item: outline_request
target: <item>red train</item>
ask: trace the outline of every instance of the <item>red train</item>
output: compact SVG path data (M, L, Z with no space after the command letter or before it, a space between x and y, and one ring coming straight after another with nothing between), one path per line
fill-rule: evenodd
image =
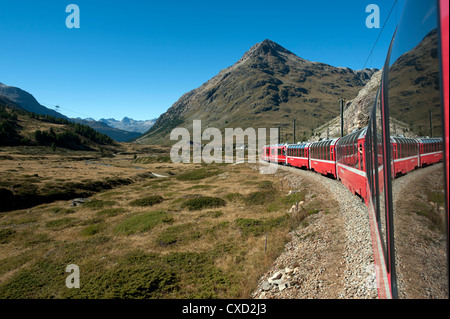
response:
M361 197L367 205L371 231L379 298L448 298L449 294L449 148L449 4L448 0L407 0L398 26L387 54L380 86L371 112L368 126L341 138L316 142L264 147L263 159L281 164L308 169L338 179L353 193ZM442 174L415 174L408 188L418 189L408 196L407 211L397 204L403 199L399 192L406 188L394 192L395 179L412 171L443 161ZM425 215L430 215L428 223L432 223L432 227L406 227L408 221L416 223ZM429 235L435 238L419 245L410 243L417 238L428 238ZM411 138L396 134L398 130L411 136L429 135L433 137ZM397 272L401 272L403 277L417 273L406 281L397 281ZM413 212L421 209L420 218ZM280 154L276 159L272 154Z
M419 154L420 152L419 161L421 166L429 165L443 160L443 142L442 138L420 138L416 140L418 140L419 146Z
M417 139L412 138L398 137L391 137L391 144L392 146L391 150L393 159L393 177L396 177L418 168L420 166L419 145Z
M287 149L286 164L292 166L306 169L310 169L310 161L309 157L310 147L310 143L300 143L296 144L292 144L287 146Z
M310 169L323 175L324 175L336 178L336 163L335 146L338 139L333 139L331 140L327 140L311 143L309 147L310 149L310 155L309 159L310 165Z
M262 159L267 161L270 162L281 164L285 164L286 162L286 154L287 144L274 144L276 145L271 145L265 146L263 147L262 158Z
M365 150L365 139L367 128L364 128L342 138L338 140L336 147L337 159L336 157L337 174L337 178L341 180L344 185L351 191L362 198L367 202L366 179Z

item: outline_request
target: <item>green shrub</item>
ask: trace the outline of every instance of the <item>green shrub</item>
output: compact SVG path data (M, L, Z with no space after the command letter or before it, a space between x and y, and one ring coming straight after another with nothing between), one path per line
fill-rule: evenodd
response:
M125 210L124 208L108 208L110 209L105 209L98 212L97 213L98 216L104 216L104 215L108 217L113 217L118 215L126 211Z
M245 199L247 205L265 205L272 202L275 198L275 192L271 190L265 190L263 191L259 191L253 192L247 195Z
M9 242L16 233L16 231L12 229L6 228L8 229L0 229L0 244L5 244Z
M200 210L207 208L214 208L224 206L226 205L226 201L220 198L216 197L201 196L203 197L199 197L193 198L188 200L182 204L181 208L187 208L189 211Z
M102 298L111 299L153 299L162 298L172 291L178 290L178 279L176 274L172 271L157 267L152 267L152 265L143 264L131 267L127 266L119 266L111 269L95 277L85 280L78 293L81 298L96 299Z
M61 219L53 220L46 223L46 227L59 230L73 226L75 223L75 218L63 218Z
M84 236L92 236L102 231L104 227L104 225L99 223L95 224L93 224L86 227L82 230L81 234Z
M130 202L130 205L133 206L153 206L153 205L161 203L164 200L162 196L158 195L153 195L143 198L134 200Z
M259 186L260 189L265 190L269 189L273 189L273 182L271 181L264 181L260 182L258 186Z
M288 219L289 219L287 215L279 217L268 219L263 219L257 220L253 219L241 218L235 220L236 225L241 229L243 235L250 235L257 236L261 235L270 230L287 224Z
M179 225L170 227L164 230L157 239L158 244L161 246L166 246L180 242L184 242L196 239L201 237L201 233L196 229L196 225L192 223L187 223Z
M229 193L224 196L225 199L231 202L242 199L243 197L243 195L239 193L235 192L237 193Z
M250 219L245 219L241 218L236 220L235 221L235 222L239 228L240 228L244 235L252 234L256 236L256 235L260 235L264 233L265 229L264 224L264 222L260 220Z
M199 180L207 178L218 174L222 172L221 171L215 168L202 168L183 173L176 176L176 179L184 181L188 181Z
M165 211L154 211L140 214L130 217L123 222L116 226L114 230L117 233L121 233L127 235L148 231L157 225L161 223L169 223L173 222L173 218Z

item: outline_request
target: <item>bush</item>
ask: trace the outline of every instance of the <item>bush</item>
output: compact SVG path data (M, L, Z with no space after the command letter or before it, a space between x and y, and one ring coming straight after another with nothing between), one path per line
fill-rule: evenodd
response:
M246 196L246 204L249 205L265 205L265 204L273 202L275 199L275 193L274 191L270 191L264 190L266 191L258 191L251 193L250 194Z
M131 206L153 206L153 205L161 203L164 200L162 196L158 195L152 195L154 196L150 196L143 198L134 200L131 202L130 203Z
M99 224L93 224L84 228L81 233L84 236L92 236L98 233L102 230L103 230L104 226L105 225Z
M167 228L161 234L157 239L158 244L161 246L165 246L181 242L189 241L201 237L201 233L195 229L197 225L190 223L186 223L188 224L183 224Z
M189 211L200 210L207 208L214 208L224 206L226 205L226 201L220 198L216 197L213 197L203 196L201 197L193 198L188 200L184 203L182 204L181 208L187 208Z
M188 181L199 180L213 176L218 174L222 171L213 168L213 169L202 168L200 169L194 170L184 173L180 174L176 176L176 179L184 181Z
M65 228L70 227L74 225L75 218L61 218L63 219L59 219L47 222L46 225L49 228L60 230Z
M14 235L15 235L16 231L12 229L0 229L0 244L5 244L9 242L11 242L10 241Z
M236 225L239 227L244 235L250 235L257 236L261 235L270 230L281 226L286 225L289 219L287 215L276 218L266 219L261 220L249 219L240 218L235 220Z
M117 233L121 233L127 235L148 231L157 225L161 223L169 223L173 222L173 218L165 211L154 211L136 215L131 217L130 217L123 222L116 226L114 230Z
M125 210L124 208L108 208L110 209L105 209L98 212L97 213L98 216L106 215L107 217L111 217L116 216L126 211Z
M131 267L127 266L121 266L113 268L95 277L86 280L84 284L79 291L80 297L92 299L104 298L111 299L150 299L161 298L171 292L178 290L178 279L176 274L172 271L144 264Z

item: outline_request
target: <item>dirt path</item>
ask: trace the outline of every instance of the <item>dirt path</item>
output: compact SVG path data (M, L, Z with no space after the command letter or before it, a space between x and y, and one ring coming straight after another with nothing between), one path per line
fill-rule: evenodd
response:
M331 203L329 209L308 216L298 228L290 234L292 239L286 246L284 251L274 263L272 267L260 280L257 288L253 293L253 298L284 299L298 298L331 299L345 298L352 299L378 299L375 278L375 272L367 209L360 199L352 194L338 181L327 178L319 174L290 167L280 166L277 173L288 182L293 191L302 184L310 184L310 194L305 200L304 206L315 200L321 203Z

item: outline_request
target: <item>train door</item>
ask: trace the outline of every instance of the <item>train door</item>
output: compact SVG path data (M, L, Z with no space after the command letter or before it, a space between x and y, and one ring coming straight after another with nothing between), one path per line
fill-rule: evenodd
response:
M358 154L359 168L360 170L364 170L364 163L363 148L361 140L358 144Z

